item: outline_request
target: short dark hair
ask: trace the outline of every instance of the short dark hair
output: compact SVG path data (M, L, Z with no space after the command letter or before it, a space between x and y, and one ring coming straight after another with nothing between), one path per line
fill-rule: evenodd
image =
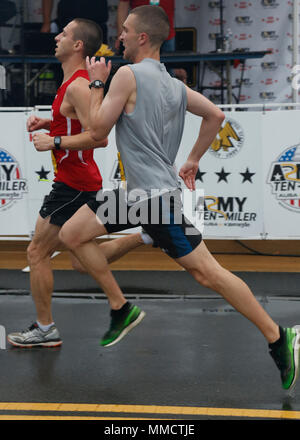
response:
M84 52L83 54L84 58L87 56L94 56L96 52L100 49L103 41L103 33L101 27L95 22L91 20L82 18L75 18L73 21L77 24L73 31L73 38L75 41L80 39L83 43Z
M169 20L167 15L165 11L160 6L150 5L145 5L133 9L130 13L137 17L135 28L135 30L139 33L145 32L149 37L149 39L151 46L160 47L167 38L169 34L170 28Z

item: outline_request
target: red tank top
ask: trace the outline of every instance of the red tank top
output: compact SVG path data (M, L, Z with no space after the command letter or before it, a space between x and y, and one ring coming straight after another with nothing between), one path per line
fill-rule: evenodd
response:
M93 157L93 149L74 151L66 149L60 150L51 150L54 168L55 182L62 182L71 187L80 191L98 191L102 186L102 177ZM60 108L64 98L67 88L72 81L79 77L89 79L87 70L79 70L74 73L70 79L62 84L57 91L57 93L52 105L52 116L50 128L50 136L64 136L75 135L81 133L83 129L78 119L73 119L63 116L60 112Z

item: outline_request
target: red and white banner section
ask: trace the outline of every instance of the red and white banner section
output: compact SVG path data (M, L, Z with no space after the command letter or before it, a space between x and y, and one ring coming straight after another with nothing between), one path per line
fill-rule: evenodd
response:
M248 52L260 50L270 52L261 59L247 59L245 63L236 60L232 63L231 72L234 99L234 103L246 104L253 103L265 103L266 107L271 102L292 102L292 92L291 83L292 79L291 70L293 66L293 1L266 0L252 1L230 0L223 0L223 29L225 37L231 38L230 44L232 51ZM220 10L220 1L189 0L176 2L176 28L195 28L197 32L197 52L202 54L215 51L217 46L216 41L220 34L221 15ZM201 86L205 95L216 104L221 103L221 83L220 72L217 73L218 67L217 63L207 63Z

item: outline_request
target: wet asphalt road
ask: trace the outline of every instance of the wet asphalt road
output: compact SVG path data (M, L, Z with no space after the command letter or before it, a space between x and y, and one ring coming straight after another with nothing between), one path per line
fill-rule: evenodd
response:
M270 417L265 411L275 410L275 419L282 416L279 411L292 411L297 417L300 410L300 385L291 393L282 390L278 371L269 354L265 340L253 325L214 294L207 296L177 296L173 298L161 295L129 295L131 301L139 305L146 313L145 320L119 343L109 348L101 348L98 341L109 325L108 302L100 295L84 295L56 294L53 299L53 308L55 319L63 340L63 347L54 349L17 349L6 344L6 350L0 350L0 402L39 403L71 403L82 405L75 415L87 415L85 404L100 404L96 411L88 411L89 416L153 417L154 410L163 406L170 407L199 408L199 412L183 414L159 413L160 418L217 419L266 419ZM27 328L35 318L35 309L30 295L1 293L0 298L0 324L5 327L6 333ZM261 295L258 299L275 321L284 326L300 325L300 297ZM2 405L0 415L23 414L62 414L58 412L35 410L5 410ZM256 418L249 412L241 415L240 409L261 410ZM143 414L134 409L127 412L128 405L137 405L143 408ZM225 413L214 414L213 409L226 409ZM64 415L75 414L71 411L64 411ZM120 405L120 412L115 410L115 405ZM203 414L202 408L208 408L207 414Z

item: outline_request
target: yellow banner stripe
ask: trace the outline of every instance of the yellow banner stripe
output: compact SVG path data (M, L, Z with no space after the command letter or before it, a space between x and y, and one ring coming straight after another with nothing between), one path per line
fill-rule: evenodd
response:
M36 403L0 402L0 411L52 411L71 412L120 413L153 414L207 416L236 417L264 418L287 419L300 419L300 411L271 410L257 409L223 408L195 407L174 406L130 405L81 404L59 403Z

